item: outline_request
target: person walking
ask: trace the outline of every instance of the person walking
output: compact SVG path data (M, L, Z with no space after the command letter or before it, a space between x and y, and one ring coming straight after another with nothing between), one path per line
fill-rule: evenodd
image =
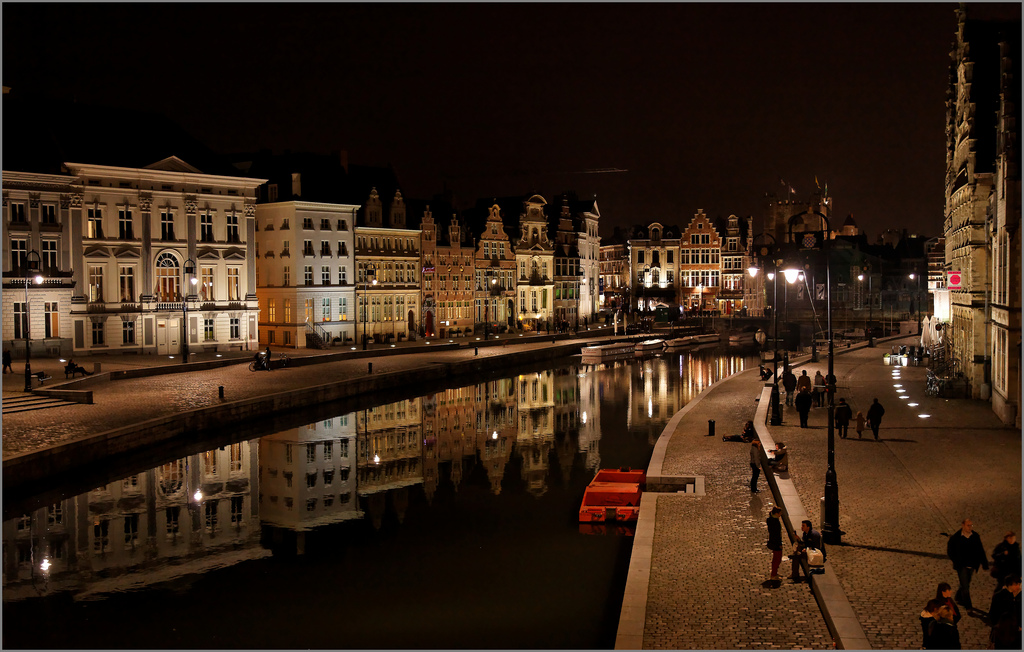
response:
M767 548L772 551L772 555L769 581L782 581L778 574L778 569L781 563L782 551L782 541L781 508L774 506L771 510L766 522L768 533Z
M995 649L1021 649L1021 617L1022 613L1021 590L1021 575L1014 575L1006 578L1005 586L998 591L993 597L989 613L989 622L992 628L990 635L991 647Z
M825 375L824 379L826 384L825 391L825 395L827 398L828 407L834 405L835 401L835 391L837 384L837 379L835 375L830 373Z
M866 416L868 424L874 435L874 439L878 441L878 433L882 417L885 412L883 406L879 403L877 398L874 398L872 404L869 408Z
M760 440L754 440L751 445L750 452L750 465L752 473L750 483L750 488L751 492L758 492L757 483L760 473Z
M799 415L801 428L808 428L808 416L811 408L812 398L809 390L806 387L801 389L795 400L795 405Z
M272 370L270 365L271 359L271 351L268 344L265 350L264 355L264 364L265 368L268 372Z
M784 373L782 379L783 386L786 392L786 405L792 406L794 403L795 392L797 384L797 379L791 369L787 368Z
M1021 576L1021 549L1019 544L1016 540L1016 535L1014 531L1009 531L1004 536L1003 540L995 547L992 557L992 576L998 580L997 591L1003 586L1005 578L1012 575Z
M820 370L815 373L813 384L814 403L816 407L822 407L824 404L825 379Z
M12 362L12 357L9 349L4 348L2 352L2 373L6 373L10 372L13 373Z
M935 621L929 625L929 637L931 645L931 649L940 649L944 650L957 649L961 649L961 643L958 629L956 625L952 620L951 611L947 605L942 605L937 612Z
M988 570L988 562L979 534L973 531L973 525L971 519L964 519L961 529L950 536L947 545L947 554L957 572L960 584L955 597L956 601L970 610L974 608L970 594L970 584L973 573L977 571L979 565L984 569Z
M810 392L812 388L811 377L808 376L806 370L802 370L801 376L797 379L797 383L796 390L798 395L805 388Z
M849 423L853 416L852 411L845 398L840 398L839 403L835 408L834 414L836 427L841 438L847 439Z
M865 426L865 418L863 412L859 411L856 414L856 424L855 428L858 435L858 438L862 438L862 434L864 430Z

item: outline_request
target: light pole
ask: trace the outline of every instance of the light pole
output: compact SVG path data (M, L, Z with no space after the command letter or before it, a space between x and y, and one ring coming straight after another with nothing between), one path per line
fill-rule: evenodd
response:
M869 288L868 293L869 315L865 328L865 331L868 337L868 347L874 347L874 339L870 324L871 324L873 313L872 279L871 268L869 264L865 269L867 276ZM858 281L863 281L865 274L858 274Z
M780 395L778 381L778 361L779 355L777 323L778 325L777 294L778 279L777 260L773 257L773 267L775 271L766 275L773 284L773 303L772 307L773 325L773 385L771 399L772 414L771 415L771 425L775 426L782 425L782 416L780 404Z
M187 318L188 310L188 300L191 295L187 292L190 290L189 285L194 286L197 284L198 280L195 275L195 261L189 257L185 262L183 268L183 288L182 292L183 306L183 325L182 329L183 353L183 364L189 363L189 345L188 322Z
M364 278L363 316L363 351L367 350L367 335L366 331L368 294L368 287L370 283L369 277L373 275L372 283L375 287L377 284L377 280L375 276L375 269L367 265L365 269Z
M834 421L835 411L834 399L835 389L834 362L834 343L832 329L831 290L830 268L828 250L830 240L827 235L830 231L828 217L819 214L824 224L825 229L820 235L820 247L817 251L824 254L826 273L826 284L828 344L828 373L826 379L826 394L828 398L827 417L828 465L825 476L824 497L825 503L821 529L824 542L831 544L840 544L843 533L839 526L839 511L838 482L835 467L835 425ZM799 270L788 268L784 272L789 280L791 271L794 281ZM794 242L792 231L793 222L791 218L789 242Z
M915 295L915 302L917 309L917 315L918 335L920 335L922 327L921 320L920 297L920 275L911 272L908 277L912 280L916 280L917 284Z
M30 281L34 281L38 285L42 283L43 278L39 273L41 259L39 253L35 250L31 250L26 256L25 262L26 266L25 275L25 290L24 321L23 323L26 348L25 367L25 392L32 392L31 381L31 371L30 358L31 342L29 324L30 324L29 305L29 290Z

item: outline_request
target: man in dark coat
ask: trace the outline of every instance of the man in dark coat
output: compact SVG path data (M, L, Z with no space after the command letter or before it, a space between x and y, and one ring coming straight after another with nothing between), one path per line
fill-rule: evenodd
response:
M791 570L791 579L795 582L802 581L799 574L800 566L800 559L807 559L807 548L814 548L821 551L824 557L825 552L821 533L813 528L810 520L803 520L801 524L802 537L796 544L794 552L791 556L792 567Z
M1020 576L1022 571L1020 545L1016 540L1016 534L1013 530L1004 534L1004 539L996 546L993 552L993 575L999 581L997 590L1003 586L1005 578L1012 575Z
M806 388L802 388L799 394L796 396L795 401L796 408L799 414L801 428L808 428L808 417L812 404L812 397L810 391Z
M951 612L948 606L943 606L938 609L935 622L931 623L929 627L929 649L940 649L944 650L957 649L961 649L961 645L959 633L957 626L953 622Z
M786 404L792 406L794 403L794 399L797 380L795 375L790 368L787 368L782 377L782 383L786 393Z
M835 408L834 414L836 427L841 438L847 438L849 423L853 416L852 410L844 398L840 398L839 403Z
M768 535L767 545L768 549L772 551L772 556L769 581L781 580L778 574L778 569L781 563L782 547L781 507L776 506L771 509L770 515L766 520Z
M872 403L867 412L866 416L874 435L875 440L877 441L880 422L885 411L879 402L877 398L874 398Z
M973 532L973 525L970 519L963 519L962 528L949 537L947 545L947 555L950 559L958 575L960 585L955 597L956 601L969 609L973 609L970 593L970 585L972 574L977 571L979 566L987 570L988 566L987 557L978 533Z
M990 635L990 640L994 649L1015 649L1020 650L1022 642L1021 629L1022 604L1021 599L1021 578L1018 574L1006 578L1005 586L994 595L989 613L989 621L992 627Z

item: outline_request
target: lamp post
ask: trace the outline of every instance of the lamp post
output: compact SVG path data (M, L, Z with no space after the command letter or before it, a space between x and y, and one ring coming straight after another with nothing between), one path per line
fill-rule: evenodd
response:
M373 275L372 285L377 286L377 280L375 276L375 269L367 265L365 269L364 278L363 316L363 351L367 350L367 337L366 328L368 309L368 287L371 282L369 277Z
M646 322L647 305L646 298L646 288L648 283L648 279L650 271L650 265L644 267L643 277L641 286L643 294L642 304L642 308L643 316Z
M767 274L767 277L773 282L773 303L772 307L773 327L773 385L771 397L771 403L772 411L770 424L774 426L782 425L782 414L780 404L780 395L778 381L778 360L779 356L778 341L778 332L777 328L778 322L777 297L778 278L777 263L773 256L773 267L775 271Z
M188 302L191 295L189 294L190 286L195 286L198 281L195 275L196 264L193 259L189 258L185 261L183 268L183 288L182 292L183 306L183 317L182 338L183 346L182 350L183 364L189 363L189 343L188 322L187 318L188 310Z
M871 267L869 264L865 269L867 276L869 289L868 292L869 316L865 326L865 331L868 337L868 347L874 347L874 337L870 330L873 312L873 300ZM858 274L858 281L863 281L865 274Z
M35 250L31 250L26 256L25 262L26 266L25 275L25 279L24 330L24 334L26 347L25 368L25 392L31 392L31 377L32 375L30 361L31 340L30 335L29 294L28 290L31 281L33 281L38 285L42 283L43 278L39 273L41 259L39 253Z
M839 544L843 533L839 526L839 511L838 482L835 467L835 425L834 421L835 411L834 399L835 389L834 362L834 343L832 329L831 290L830 266L827 248L829 244L829 222L826 216L819 214L824 224L825 229L821 234L821 244L818 251L824 254L826 273L826 301L828 340L828 373L826 377L827 419L828 464L825 477L824 496L825 503L821 529L823 540L830 544ZM788 267L784 272L789 280L791 276L795 282L799 270ZM789 223L790 232L789 242L794 242L792 235L793 219Z
M920 335L922 326L921 321L920 298L920 275L911 272L908 277L912 280L916 280L917 284L915 295L915 302L917 309L917 315L918 335Z

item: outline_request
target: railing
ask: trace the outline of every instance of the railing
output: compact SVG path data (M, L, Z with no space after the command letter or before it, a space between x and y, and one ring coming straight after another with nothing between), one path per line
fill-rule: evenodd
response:
M316 348L326 349L333 345L333 339L329 333L320 325L309 321L305 322L307 337L307 344L312 341L317 344Z

